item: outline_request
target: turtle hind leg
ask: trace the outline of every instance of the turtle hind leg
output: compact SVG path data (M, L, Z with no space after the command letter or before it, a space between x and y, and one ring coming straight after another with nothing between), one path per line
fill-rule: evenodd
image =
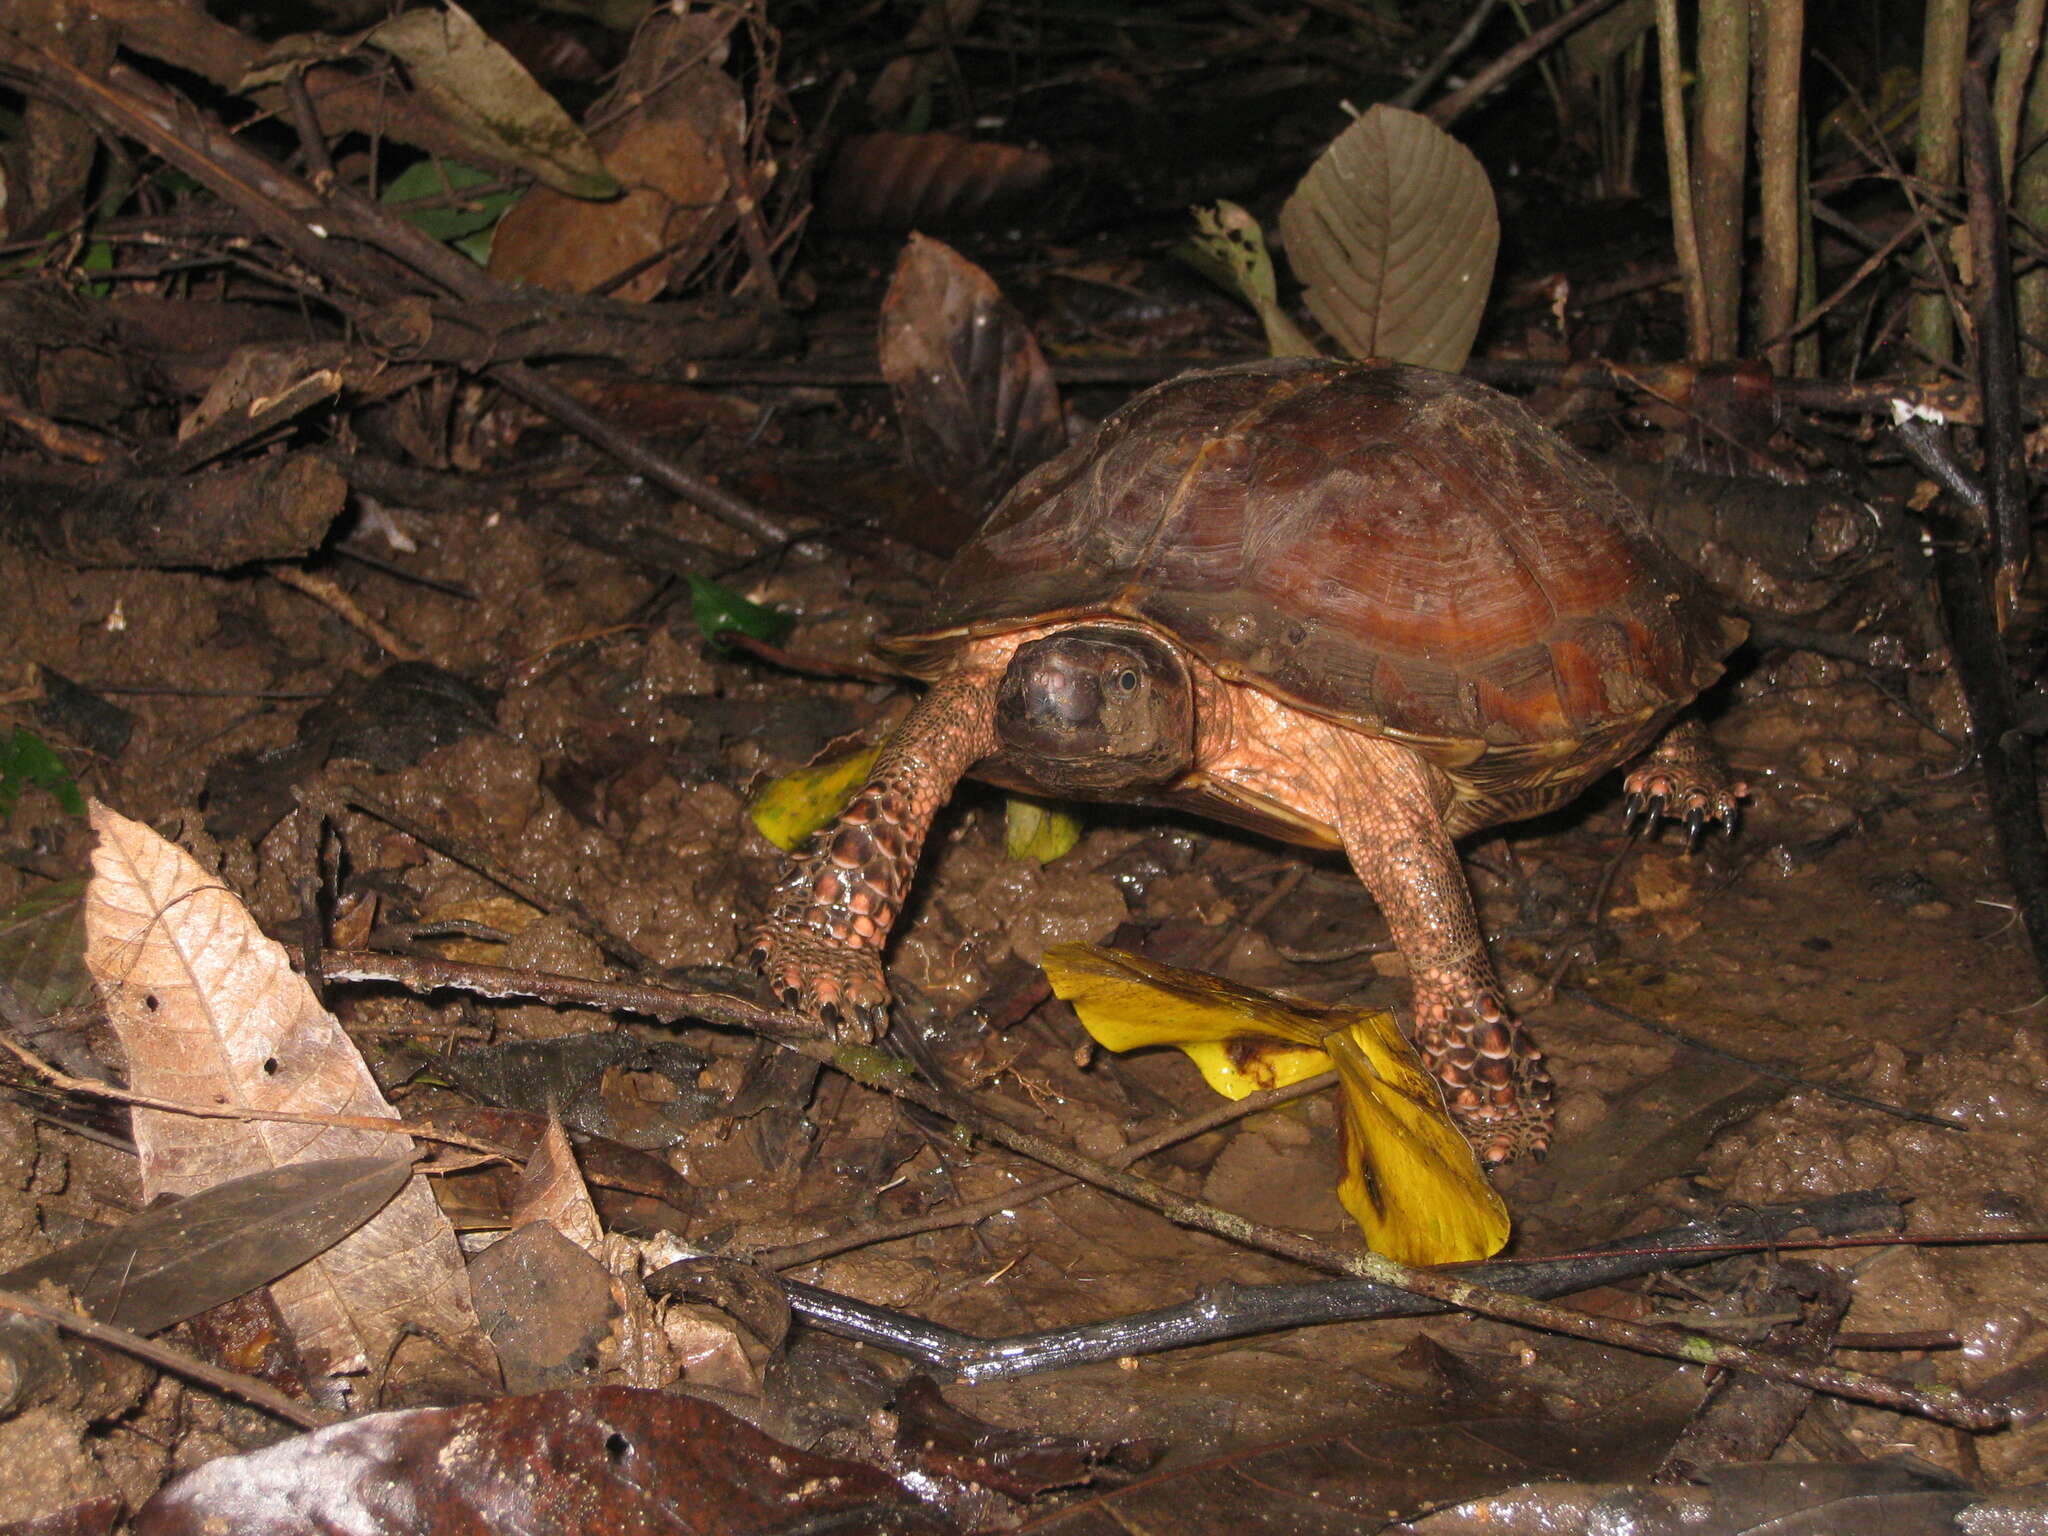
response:
M1412 977L1416 1045L1459 1126L1484 1164L1497 1164L1546 1151L1554 1123L1552 1082L1542 1053L1506 1004L1482 939L1461 864L1442 816L1447 793L1439 775L1405 746L1347 733L1335 747L1350 762L1336 795L1338 826L1351 862L1386 917Z
M889 999L880 956L905 901L930 823L969 766L994 752L993 704L996 675L979 668L959 670L934 685L896 728L870 776L830 826L819 832L792 862L771 899L768 916L752 935L751 956L784 1006L809 1014L840 1039L873 1040L883 1031Z
M1629 826L1646 817L1650 831L1664 818L1685 823L1689 847L1696 845L1708 822L1718 822L1724 834L1732 836L1737 827L1740 801L1748 787L1733 778L1698 717L1686 714L1670 727L1625 779L1626 815Z

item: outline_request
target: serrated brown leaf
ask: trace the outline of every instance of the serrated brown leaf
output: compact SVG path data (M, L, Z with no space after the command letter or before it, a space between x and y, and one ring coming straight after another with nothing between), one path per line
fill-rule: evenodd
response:
M136 1516L137 1536L282 1536L320 1529L370 1536L492 1536L505 1530L540 1536L663 1531L715 1536L774 1531L945 1533L953 1528L893 1482L869 1467L814 1455L775 1441L709 1403L654 1392L606 1387L544 1393L460 1407L376 1414L203 1466L157 1494Z
M98 837L86 899L86 958L126 1052L132 1089L149 1097L192 1104L349 1117L394 1118L355 1047L290 966L283 948L263 935L235 896L184 852L148 828L95 803L90 817ZM455 1234L420 1177L415 1177L379 1216L321 1257L273 1283L272 1292L310 1371L322 1377L356 1374L385 1359L403 1329L425 1332L487 1372L490 1353L475 1320ZM296 1162L339 1157L411 1157L411 1138L356 1129L263 1120L211 1119L138 1108L132 1118L146 1197L190 1194L232 1178Z
M987 273L940 241L913 234L902 252L882 308L879 338L880 366L891 385L911 467L972 512L984 509L1027 471L1065 447L1065 427L1052 374L1028 326Z
M1378 103L1343 132L1317 160L1281 210L1279 225L1291 268L1305 286L1307 304L1316 318L1352 355L1455 371L1464 366L1489 289L1498 243L1498 216L1487 175L1468 149L1421 115Z

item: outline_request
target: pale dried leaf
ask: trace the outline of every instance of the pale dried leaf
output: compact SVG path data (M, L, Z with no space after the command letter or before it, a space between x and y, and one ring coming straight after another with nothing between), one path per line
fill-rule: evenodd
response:
M261 934L238 899L182 851L148 828L95 803L90 814L98 838L86 900L86 959L126 1053L132 1089L158 1099L252 1110L383 1118L394 1115L353 1045L290 966L284 949ZM455 1234L422 1179L416 1177L374 1220L320 1258L276 1282L271 1289L309 1370L320 1376L349 1375L382 1361L407 1324L481 1365L490 1358L474 1318ZM132 1118L146 1198L193 1193L229 1179L290 1163L325 1158L411 1156L411 1138L362 1130L262 1120L216 1119L137 1109Z
M1279 223L1289 260L1315 317L1352 355L1455 371L1465 363L1489 288L1498 242L1498 219L1489 182L1471 152L1420 114L1377 104L1335 140L1309 171L1281 211Z
M521 165L549 186L573 197L600 199L614 196L620 189L581 130L555 100L509 52L488 37L467 11L449 2L442 10L409 10L369 32L369 43L402 59L419 93L486 159Z
M547 1222L594 1257L601 1253L603 1236L598 1214L577 1165L574 1152L558 1117L550 1115L546 1132L528 1160L509 1224L514 1229L534 1221Z

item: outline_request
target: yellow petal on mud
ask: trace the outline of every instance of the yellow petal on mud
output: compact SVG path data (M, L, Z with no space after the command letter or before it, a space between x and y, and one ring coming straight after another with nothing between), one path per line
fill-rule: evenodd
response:
M761 834L786 851L793 850L808 837L831 822L869 774L882 749L878 746L784 775L767 783L749 804L749 813Z
M1397 1035L1399 1057L1370 1031L1354 1026L1327 1038L1344 1095L1344 1171L1337 1194L1377 1251L1406 1264L1425 1265L1484 1259L1501 1249L1510 1234L1509 1212L1480 1169L1472 1148L1448 1117L1435 1081L1423 1072L1410 1045Z
M1509 1234L1509 1216L1444 1107L1436 1084L1385 1011L1325 1006L1292 1000L1124 953L1081 943L1048 948L1042 963L1055 994L1072 1005L1093 1038L1111 1050L1170 1045L1185 1051L1214 1089L1233 1098L1297 1081L1335 1065L1342 1085L1344 1162L1338 1194L1376 1251L1407 1264L1426 1265L1476 1260L1498 1251Z
M1082 835L1082 824L1074 813L1060 805L1017 796L1008 796L1006 800L1006 852L1012 860L1033 860L1043 865L1054 861L1072 850Z

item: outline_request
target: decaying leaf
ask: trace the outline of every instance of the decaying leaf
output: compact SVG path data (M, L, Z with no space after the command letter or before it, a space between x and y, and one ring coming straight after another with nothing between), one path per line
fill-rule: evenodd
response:
M211 1107L391 1119L391 1110L352 1043L292 969L283 948L263 935L238 900L188 855L143 825L95 804L91 820L98 837L85 907L86 958L126 1052L131 1088L154 1098ZM324 1377L359 1373L386 1359L403 1330L418 1330L487 1370L490 1353L476 1326L454 1232L417 1176L378 1217L321 1257L277 1281L271 1288L309 1370ZM138 1108L132 1116L145 1197L196 1192L228 1179L290 1163L337 1157L411 1157L412 1141L404 1135L261 1119L215 1119Z
M82 881L70 880L55 883L0 914L0 1020L20 1031L82 998L91 986L83 965Z
M788 774L769 782L751 801L748 812L762 835L786 851L793 850L812 834L827 825L866 778L882 750L877 746Z
M449 0L440 10L409 10L371 30L367 42L402 59L417 89L485 158L525 166L546 185L572 197L598 199L614 197L620 189L579 127L513 56L486 35L470 14Z
M593 144L625 195L599 206L543 188L527 196L500 221L491 246L490 269L501 278L569 292L605 291L618 298L645 302L684 282L732 227L738 211L731 170L741 159L746 110L739 88L722 67L724 25L711 15L679 16L657 11L637 35L614 90L592 109Z
M908 459L915 471L972 511L988 506L1026 472L1065 447L1066 431L1055 382L1029 326L982 269L940 242L914 233L901 253L880 315L879 352L881 369L891 386Z
M1378 103L1343 132L1317 160L1282 209L1279 225L1292 270L1305 286L1308 306L1317 319L1353 356L1457 371L1466 360L1490 285L1498 242L1498 217L1486 173L1469 150L1421 115Z
M189 1473L151 1499L134 1521L138 1536L199 1536L203 1533L326 1530L369 1536L502 1531L570 1533L671 1531L727 1536L745 1532L814 1530L939 1533L952 1527L892 1480L863 1465L821 1457L779 1442L706 1402L657 1392L605 1387L506 1398L487 1403L369 1415L244 1455L223 1457Z
M1180 254L1218 285L1241 298L1258 316L1265 331L1269 351L1275 356L1321 356L1320 351L1307 339L1279 304L1272 260L1257 220L1240 205L1221 199L1213 206L1192 209L1198 231Z
M594 1255L601 1248L603 1236L598 1216L560 1120L550 1115L545 1133L526 1164L510 1225L516 1228L531 1222L547 1222L567 1238Z
M1038 192L1051 176L1055 163L1044 151L1017 146L967 141L950 134L882 132L848 137L833 160L820 190L818 216L824 227L904 230L947 227L1015 206Z
M1312 1005L1094 945L1066 944L1048 948L1042 964L1056 994L1073 1006L1094 1039L1114 1051L1169 1044L1185 1051L1216 1090L1234 1098L1335 1068L1344 1094L1345 1167L1338 1195L1377 1251L1404 1263L1424 1265L1479 1260L1499 1250L1509 1233L1507 1210L1480 1170L1473 1152L1447 1116L1436 1084L1385 1011Z
M1082 825L1075 813L1063 806L1017 796L1006 797L1006 852L1011 859L1050 863L1070 852L1082 835Z
M28 1291L48 1279L71 1291L87 1314L146 1336L266 1284L321 1253L372 1218L409 1182L410 1158L358 1158L294 1163L211 1186L0 1275L0 1290Z

